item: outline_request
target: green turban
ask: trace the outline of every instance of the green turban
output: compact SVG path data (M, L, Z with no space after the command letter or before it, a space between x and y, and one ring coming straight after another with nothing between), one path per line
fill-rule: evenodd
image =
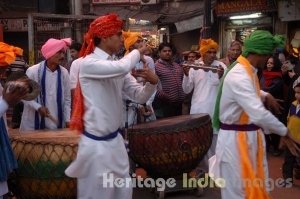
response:
M280 47L284 48L285 44L285 39L282 35L277 35L273 36L269 31L261 30L256 30L247 37L244 42L244 48L242 54L245 58L246 57L250 54L248 53L253 53L263 55L271 55L273 52L275 48Z

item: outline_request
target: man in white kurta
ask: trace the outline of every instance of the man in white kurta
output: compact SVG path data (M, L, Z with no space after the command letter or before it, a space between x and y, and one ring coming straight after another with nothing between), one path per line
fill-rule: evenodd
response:
M242 167L248 173L253 172L257 180L268 180L268 171L264 145L265 145L263 133L258 127L270 131L284 137L287 133L287 128L273 115L264 107L262 100L269 95L261 92L261 99L259 96L259 87L256 73L258 68L263 66L269 55L276 46L276 42L272 35L266 31L252 33L249 38L244 41L245 48L242 56L237 59L237 64L233 66L225 77L223 86L219 92L221 95L216 101L217 105L214 109L218 110L218 103L220 112L216 111L214 117L214 128L220 124L220 130L218 136L216 151L216 156L211 159L210 170L214 175L215 178L221 178L225 180L225 187L221 189L222 199L269 198L266 191L265 182L259 182L259 191L254 193L251 191L253 197L247 196L247 188L253 188L255 182L249 181L243 177ZM246 169L243 166L242 159L249 157L245 154L241 157L241 149L238 141L239 133L245 133L247 138L244 144L249 155L250 166ZM247 113L250 122L246 124L240 124L242 112ZM262 165L263 178L259 179L259 164ZM258 159L259 151L263 151L262 162ZM262 145L259 144L259 136L262 140ZM260 196L255 194L261 194Z
M28 101L24 101L24 108L20 128L21 132L40 129L54 129L67 127L70 120L71 100L70 85L70 81L68 71L62 66L58 64L63 60L65 51L67 45L64 40L49 39L42 47L42 53L46 60L39 63L30 67L26 72L27 76L40 84L42 89L43 85L42 80L44 75L45 81L44 83L45 87L45 97L42 91L36 100ZM40 127L40 123L43 118L45 122L44 127ZM59 103L58 98L60 98L61 109L59 112L58 103ZM62 116L61 120L61 126L59 126L60 118L59 114L63 115ZM58 90L60 86L61 92L60 97Z
M218 48L218 44L211 39L202 39L200 43L200 50L201 58L196 63L207 66L212 67L219 70L212 71L212 70L205 71L202 69L195 70L194 68L184 67L185 74L183 78L182 87L184 92L187 94L191 92L194 89L192 97L190 114L201 114L199 113L208 114L212 118L214 110L215 101L217 96L217 91L220 81L221 76L222 78L223 73L226 68L225 64L224 64L216 59L216 55ZM215 150L217 138L217 132L218 131L214 130L214 134L211 146L204 159L201 164L203 168L207 173L208 170L208 159L215 154Z
M79 143L78 153L75 161L69 166L65 172L68 176L78 178L78 198L83 199L132 199L132 190L131 183L127 183L120 186L113 183L114 179L121 178L124 180L130 180L129 171L129 164L128 157L123 138L118 129L122 126L123 120L123 111L122 92L126 93L129 97L140 103L145 103L155 91L158 79L150 84L148 81L144 86L137 83L135 78L129 73L140 59L141 53L147 49L145 45L139 50L134 50L119 61L111 61L114 59L113 52L117 52L120 47L122 42L122 38L120 34L122 25L122 21L114 14L100 17L93 21L89 30L89 35L93 35L91 39L87 40L88 46L85 57L81 61L79 76L79 81L84 103L84 112L83 119L84 131ZM101 40L95 47L92 42L101 38ZM112 28L106 33L107 28ZM114 43L110 43L113 39ZM110 51L107 49L115 49ZM71 120L71 128L73 123Z
M155 96L155 92L148 101L143 105L135 102L127 96L124 94L123 98L125 105L125 112L124 110L125 116L124 115L125 125L127 121L128 126L132 126L138 122L147 122L151 121L156 120L156 118L152 105L152 101L153 103ZM143 39L141 33L139 32L127 32L123 31L124 42L124 46L126 50L126 55L130 52L135 49L138 49L141 44L143 43ZM132 72L133 76L135 70L143 69L144 67L148 67L149 69L155 73L155 66L154 61L151 57L144 55L143 55L142 59L136 64ZM144 84L145 80L142 78L137 77L137 81L142 85ZM141 114L139 119L138 114ZM140 118L140 120L144 119L144 121L139 121Z

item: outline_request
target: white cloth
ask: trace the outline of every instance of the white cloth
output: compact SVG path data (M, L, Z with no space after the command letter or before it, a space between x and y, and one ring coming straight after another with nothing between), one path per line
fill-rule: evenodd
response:
M70 74L69 72L70 78L70 87L71 89L75 89L77 85L79 74L80 63L82 59L82 57L81 57L77 59L72 62L70 69Z
M46 80L45 84L46 88L46 103L45 105L48 109L50 113L54 118L58 120L57 115L57 105L56 101L57 95L57 69L53 73L47 66L46 71ZM41 104L40 95L38 98L38 103L36 100L28 101L23 101L24 104L24 108L21 121L20 128L20 132L24 131L35 130L35 111L39 109L42 105ZM64 128L65 123L70 121L71 102L70 81L68 72L63 66L59 66L61 70L62 90L62 98L64 119L63 126ZM26 72L27 76L37 82L41 85L42 74L44 66L43 62L40 64L34 65L28 68ZM57 124L56 124L48 118L45 118L45 123L46 129L57 129Z
M80 67L79 79L84 98L85 113L84 116L84 124L85 130L91 134L98 136L104 136L115 131L122 126L123 120L123 109L122 92L126 93L130 98L140 103L145 103L156 89L156 85L152 85L148 83L143 86L137 83L136 79L129 74L131 70L140 59L140 54L138 50L134 50L119 61L107 61L111 57L101 49L96 48L94 52L82 59ZM78 198L88 198L95 199L100 197L104 199L123 199L132 198L132 187L120 188L113 187L109 192L107 188L103 188L103 174L111 173L118 177L129 178L129 165L128 156L124 144L124 140L120 134L116 138L106 141L96 141L81 135L76 160L67 168L65 172L68 176L78 178Z
M241 64L237 64L229 73L225 79L220 104L220 122L228 124L238 124L240 116L243 110L248 114L250 122L270 131L282 136L285 136L287 132L287 128L274 116L267 110L265 108L261 100L256 93L256 88L245 69ZM237 146L236 131L221 130L219 131L216 149L215 164L210 166L210 171L215 171L214 175L220 174L221 175L216 177L222 177L226 182L226 186L221 191L222 199L240 199L245 198L241 183L241 173L239 152ZM253 168L256 168L257 160L256 162L257 144L257 134L253 131L247 132L249 153ZM265 155L263 164L266 178L268 177L267 161ZM256 76L256 71L253 67L253 76Z
M190 114L204 113L209 114L212 119L213 114L215 102L220 81L218 74L211 71L206 72L202 69L194 70L192 67L189 71L189 76L184 75L182 85L183 90L186 94L190 93L194 89L191 103L191 107ZM211 66L218 67L220 64L226 71L226 65L220 61L214 60ZM203 64L202 60L199 62Z

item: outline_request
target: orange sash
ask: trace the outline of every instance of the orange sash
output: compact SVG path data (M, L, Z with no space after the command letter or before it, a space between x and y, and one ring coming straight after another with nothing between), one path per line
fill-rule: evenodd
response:
M269 195L265 187L265 180L263 164L264 156L263 139L262 134L257 131L257 143L258 147L257 156L256 174L255 170L251 164L247 140L247 135L246 131L238 131L237 136L238 146L241 164L242 180L245 187L245 199L270 199ZM253 74L251 65L248 60L244 57L241 56L236 60L245 67L247 73L255 84L256 86L256 91L259 98L260 90L258 78L256 74ZM240 118L240 124L249 124L249 116L243 111Z

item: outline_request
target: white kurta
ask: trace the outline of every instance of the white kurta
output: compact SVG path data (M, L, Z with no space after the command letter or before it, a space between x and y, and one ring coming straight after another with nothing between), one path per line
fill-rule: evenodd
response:
M79 74L80 61L82 60L82 57L81 57L77 59L72 62L70 69L70 74L69 72L70 78L70 87L71 89L75 89L77 85Z
M147 82L144 87L137 83L136 79L132 76L129 73L135 65L140 59L140 54L138 50L134 50L119 61L110 61L110 56L101 49L96 48L94 52L83 59L80 66L79 79L84 99L85 112L84 117L84 122L85 130L91 134L98 136L105 136L121 127L123 122L123 109L122 92L126 93L130 98L140 103L145 103L156 89L156 85L152 85ZM96 141L87 137L82 135L80 141L76 160L69 166L65 172L68 176L78 178L78 198L84 199L89 198L94 199L98 198L107 199L128 199L132 197L132 188L128 187L116 188L115 186L111 188L104 188L103 179L105 174L112 173L114 177L129 178L129 163L127 154L122 136L119 134L116 138L105 141Z
M250 122L270 131L282 136L286 135L287 129L281 122L267 110L265 108L261 100L256 93L256 87L243 66L241 64L237 64L228 74L224 82L220 104L220 122L227 124L239 124L239 119L243 110L248 114ZM241 185L242 181L241 172L240 157L237 144L237 136L236 131L221 130L219 131L216 150L216 161L213 167L209 169L213 171L216 176L219 172L221 178L225 179L227 185L221 191L222 195L222 199L245 199L244 190ZM257 134L253 131L248 131L247 133L250 158L253 168L256 168L257 160L256 162L257 146ZM268 178L268 172L266 156L264 158L264 165L265 177ZM253 76L256 75L256 71L253 67Z
M53 73L48 67L46 70L46 102L45 106L49 109L50 114L56 119L58 120L57 115L57 104L56 100L57 96L57 69ZM42 106L40 96L38 98L38 103L36 100L30 101L23 101L24 105L24 109L23 111L22 118L20 126L20 131L26 131L35 129L35 111L37 110ZM64 67L60 66L62 79L62 101L63 115L64 119L63 126L65 125L65 122L69 122L70 120L71 101L70 82L68 71ZM26 72L27 76L40 84L41 79L44 66L43 61L42 64L32 65ZM45 117L45 123L46 129L57 129L57 124Z
M191 103L191 107L190 114L204 113L209 114L212 119L213 114L215 102L220 81L218 74L211 71L205 72L203 69L195 70L192 67L189 71L189 76L184 75L182 84L183 90L186 94L190 93L194 89ZM217 67L220 65L226 70L226 65L219 61L215 60L211 65ZM202 60L199 62L203 64Z

